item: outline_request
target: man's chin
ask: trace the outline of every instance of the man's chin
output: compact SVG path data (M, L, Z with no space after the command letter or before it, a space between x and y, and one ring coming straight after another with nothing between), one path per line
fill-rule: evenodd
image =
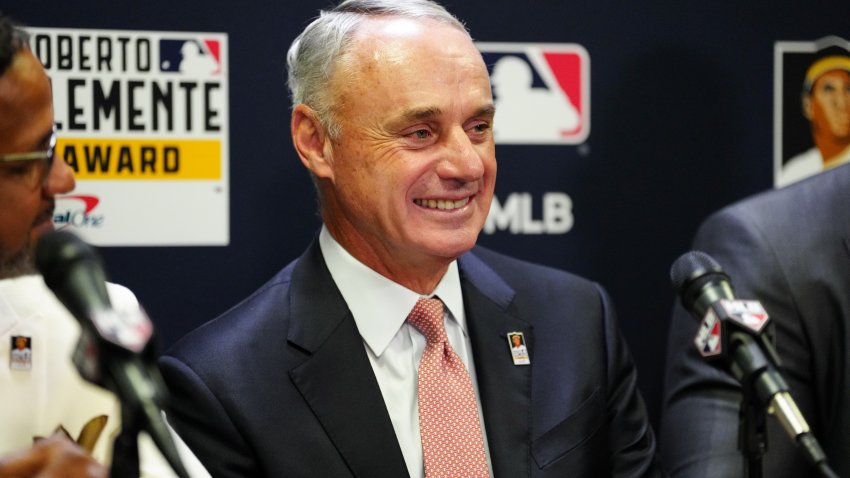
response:
M475 246L475 238L478 236L468 237L462 237L452 237L448 240L440 242L436 241L430 243L429 250L432 256L437 257L441 257L445 259L449 262L456 259L470 250Z
M43 235L54 231L54 225L52 221L52 213L44 215L43 219L35 224L30 234L30 241L32 245L36 244L39 238Z
M0 263L0 279L5 279L18 277L26 275L36 274L37 270L34 263L33 254L30 247L25 247L24 249L7 257L3 257Z

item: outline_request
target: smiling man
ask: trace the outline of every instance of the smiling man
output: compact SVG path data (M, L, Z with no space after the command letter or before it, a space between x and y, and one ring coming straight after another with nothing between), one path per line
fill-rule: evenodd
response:
M567 273L513 259L475 246L492 201L497 167L492 129L494 108L487 68L462 24L437 4L424 0L350 0L319 16L293 43L288 53L289 83L293 101L291 133L298 156L316 183L324 226L306 252L241 304L182 339L159 363L175 398L172 422L214 476L452 477L655 476L655 440L637 386L634 366L617 327L611 302L600 286ZM509 344L512 334L524 337L529 360L515 361Z

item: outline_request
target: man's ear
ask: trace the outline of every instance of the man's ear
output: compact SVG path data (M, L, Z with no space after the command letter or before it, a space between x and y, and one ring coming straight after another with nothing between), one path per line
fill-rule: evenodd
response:
M802 96L802 108L804 117L811 121L813 118L813 109L812 98L810 94L804 93Z
M317 113L305 104L294 105L291 121L291 133L294 145L303 165L319 178L333 179L333 164L330 145L326 144L329 139L325 130L318 117Z

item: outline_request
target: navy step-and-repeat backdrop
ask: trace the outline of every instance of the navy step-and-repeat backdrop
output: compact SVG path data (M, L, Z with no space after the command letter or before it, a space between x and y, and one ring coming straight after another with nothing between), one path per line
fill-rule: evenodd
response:
M467 23L491 70L497 113L495 128L499 166L496 197L480 243L522 258L572 271L602 283L615 299L623 331L638 363L642 390L656 424L659 417L665 340L674 295L668 277L669 265L686 250L700 220L725 204L821 170L823 161L812 140L811 123L817 99L803 94L805 83L829 68L821 60L826 51L841 66L850 38L850 1L637 2L449 0L445 5ZM289 140L289 107L283 58L290 42L327 1L233 2L221 0L162 2L29 2L2 0L0 8L29 27L32 46L52 76L57 124L61 127L60 154L77 171L78 189L58 201L55 222L101 247L110 278L133 289L156 324L164 347L241 300L302 251L320 226L313 190ZM849 109L834 102L821 108Z

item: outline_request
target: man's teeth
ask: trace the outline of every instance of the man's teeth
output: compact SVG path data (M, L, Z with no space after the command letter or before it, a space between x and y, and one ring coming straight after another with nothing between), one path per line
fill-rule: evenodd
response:
M435 209L448 210L460 208L469 203L469 197L463 199L454 201L450 200L421 199L415 199L414 203L423 207Z

